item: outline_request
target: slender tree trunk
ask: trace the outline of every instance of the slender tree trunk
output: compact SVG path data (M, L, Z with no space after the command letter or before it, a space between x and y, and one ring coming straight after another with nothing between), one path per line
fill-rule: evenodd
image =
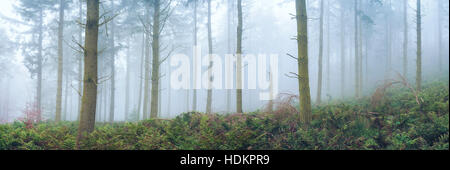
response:
M83 139L84 133L91 133L94 129L95 123L95 119L97 88L98 79L97 74L97 69L98 49L97 45L98 41L99 14L99 0L87 0L87 15L85 39L85 51L84 53L85 57L84 82L83 95L82 102L81 115L77 139L77 144L78 148L80 147L79 142Z
M213 112L212 111L212 79L213 81L212 72L213 63L212 58L213 51L212 40L212 35L211 12L211 0L208 0L208 41L209 57L208 76L208 82L207 101L206 112L209 113Z
M111 22L111 43L112 49L111 62L110 67L111 65L111 92L110 101L109 122L112 124L114 122L115 112L115 55L116 51L115 44L115 23L113 18L110 22ZM111 0L112 8L112 13L113 17L115 15L114 2L115 1Z
M82 71L83 73L83 55L85 55L81 53L79 54L78 73L78 93L80 93L78 96L78 113L77 120L78 122L80 118L81 108L81 104L82 98L81 94L83 90L82 91L83 76ZM79 0L79 20L82 24L83 11L82 8L83 0ZM80 26L79 33L79 44L82 44L83 42L82 38L83 28L84 27Z
M231 46L231 21L232 3L235 1L226 1L228 2L227 13L227 53L230 54L232 53ZM227 102L226 104L227 110L226 110L228 113L231 112L231 91L232 90L228 89L226 91L227 98Z
M421 91L422 81L422 38L421 21L422 23L421 16L421 0L417 0L417 17L416 15L417 20L417 24L416 28L417 34L417 59L416 82L416 87L418 91Z
M308 21L306 7L306 0L296 0L296 10L297 30L298 52L298 75L299 87L300 115L301 121L307 125L309 125L312 119L311 106L311 100L309 82L308 57L308 27L307 23Z
M408 6L408 0L404 0L403 5L403 9L404 15L403 13L404 20L404 32L403 39L404 37L403 44L403 76L408 77L408 20L407 12Z
M387 54L387 61L386 76L385 78L386 80L391 78L392 60L392 38L391 33L392 35L391 28L391 22L390 18L391 10L391 1L389 1L389 5L388 12L386 15L386 32L387 38L386 36Z
M109 85L106 81L104 87L104 88L103 92L104 90L103 97L103 121L101 121L105 123L107 122L108 114L108 97L110 94L110 83Z
M145 46L145 60L144 65L145 63L145 70L144 68L145 73L144 80L144 89L143 118L144 120L149 118L149 110L150 112L149 105L149 97L150 91L149 93L150 86L150 82L149 84L151 70L150 69L151 65L150 67L151 60L150 62L150 30L149 28L145 28L147 31L145 37L146 35ZM150 1L147 5L146 3L146 12L145 16L147 17L146 21L148 21L148 27L150 24Z
M68 106L67 102L68 103L69 85L69 78L70 78L68 74L66 74L66 79L64 93L64 112L61 113L63 113L61 117L62 117L61 121L66 121L67 115Z
M359 82L359 67L360 59L358 53L359 55L359 51L358 32L358 1L360 0L355 0L354 5L354 16L355 28L354 26L355 33L355 37L354 35L355 41L354 40L355 46L355 97L358 98L360 97L359 90L360 87Z
M344 97L345 95L345 85L346 79L345 80L346 71L345 73L346 65L346 59L345 55L346 48L345 43L346 45L345 36L346 36L345 31L345 8L341 6L340 16L341 20L340 22L340 26L341 38L340 36L341 46L341 96Z
M128 43L127 41L128 46L126 60L126 82L125 86L126 90L125 99L125 106L124 111L125 121L128 121L129 103L129 99L130 93L129 95L130 87L130 75L131 73L130 69L131 65L130 64L130 52L131 44L130 39L132 38L128 38Z
M324 0L321 0L320 5L320 24L319 33L320 31L319 40L319 60L318 69L319 67L318 76L318 80L316 102L317 104L321 104L322 88L323 76L322 78L323 72L323 26L324 8Z
M442 73L443 71L443 64L444 64L442 59L442 5L442 0L438 0L437 6L438 10L437 11L438 15L437 19L438 19L438 53L439 71L439 73Z
M237 38L237 53L236 51L237 59L237 70L236 75L237 79L236 84L237 82L237 90L236 94L237 98L236 100L237 104L236 104L238 113L243 113L243 109L242 102L243 104L242 97L242 71L242 37L243 27L242 8L242 0L238 0L238 19Z
M331 69L330 62L331 58L330 53L330 18L330 1L328 0L327 3L327 38L327 59L326 63L327 67L327 83L326 88L328 97L329 96L331 96Z
M37 70L37 76L36 97L36 101L37 111L38 109L41 113L38 115L37 120L40 121L42 120L42 108L41 103L42 83L42 74L43 54L43 21L44 17L43 15L43 11L42 7L39 11L39 27L38 48Z
M98 92L97 96L98 102L97 100L98 106L96 108L96 115L99 115L97 116L96 117L96 122L100 122L102 119L103 112L102 111L102 107L103 109L102 105L104 98L103 100L104 89L105 85L103 84L99 85L98 86ZM100 63L99 70L102 70L102 67Z
M160 46L159 42L160 34L160 0L155 0L154 3L154 14L153 29L152 40L153 38L152 49L153 53L152 70L152 77L151 82L152 80L151 99L151 113L150 118L157 118L158 114L159 98L159 93L160 67L160 52L159 50Z
M141 120L140 119L142 103L142 99L143 83L143 78L145 81L145 77L143 77L144 73L144 65L145 57L146 39L146 34L144 30L142 37L142 45L141 50L142 48L141 55L140 65L139 88L138 98L137 117L137 121Z
M60 0L59 9L59 13L58 34L58 63L57 84L57 88L56 105L56 109L55 122L60 122L61 120L61 107L62 99L63 69L63 50L64 22L64 0Z
M358 70L359 76L359 85L358 92L361 96L362 95L363 83L363 62L364 58L363 53L363 31L362 27L363 23L360 19L359 30L359 64L359 72ZM363 10L362 5L365 2L361 0L361 1L359 4L359 10L361 11Z
M197 0L194 0L194 47L196 48L198 44L197 36L198 29L197 26ZM194 81L193 79L194 84L193 93L193 98L192 111L197 111L197 92L196 85L197 81L196 76L194 76ZM194 67L194 75L196 75L197 75L196 70ZM190 103L188 99L188 106L189 104ZM195 66L195 63L194 64Z

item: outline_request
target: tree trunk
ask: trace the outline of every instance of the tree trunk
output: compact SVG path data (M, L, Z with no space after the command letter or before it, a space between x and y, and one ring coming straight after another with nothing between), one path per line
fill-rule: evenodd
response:
M43 15L43 11L42 7L39 11L40 15L39 13L40 20L39 18L39 27L38 48L37 70L37 75L36 98L36 102L37 110L41 112L40 113L37 117L37 120L40 121L42 120L42 108L41 103L42 83L42 74L43 54L43 21L44 17Z
M442 60L443 59L442 56L442 9L443 3L442 5L442 0L438 0L437 6L438 10L437 11L438 15L437 20L438 18L438 54L439 74L443 73L443 64L444 64Z
M323 26L324 8L324 0L321 0L320 5L320 17L319 40L319 57L318 69L319 67L318 76L317 93L316 100L316 104L321 104L322 89L322 85L323 77L322 78L323 72Z
M56 109L55 122L60 122L61 120L61 114L62 106L61 108L62 101L62 97L63 67L63 40L64 32L63 34L64 28L64 0L60 0L59 9L59 13L58 34L58 63L57 84L57 88L56 105Z
M140 65L139 83L138 103L137 112L137 121L141 120L140 119L142 103L142 99L143 83L143 79L145 79L145 77L141 77L144 75L144 66L145 56L146 38L146 34L144 30L142 37L142 47Z
M236 102L237 110L235 110L239 113L243 113L242 98L242 72L243 67L242 66L242 37L243 27L242 8L242 0L238 0L238 19L237 38L237 53L236 51L237 59L237 68L236 75L237 79L236 84L237 84L236 88L237 88L236 96L237 96Z
M82 102L81 115L77 139L77 145L79 148L79 142L83 139L84 133L91 133L94 129L95 123L97 87L98 80L97 73L98 45L97 47L98 39L99 15L99 0L87 0L87 16L85 36L85 48L84 54L85 58L84 81L83 95Z
M160 46L159 42L160 34L160 0L155 0L154 3L153 33L152 35L153 39L152 46L153 57L152 64L152 75L151 82L152 80L151 99L151 113L150 118L157 118L158 114L159 106L159 93L160 87L159 89L160 71L160 52L159 50Z
M81 53L79 54L78 73L78 111L77 121L79 121L80 117L81 109L81 105L82 97L80 93L82 93L83 73L82 75L83 69L83 55L85 55ZM82 20L83 14L82 16L83 11L82 8L83 0L79 0L79 21L82 22ZM82 36L83 28L84 27L80 26L79 33L79 42L77 43L81 44L83 43Z
M416 28L417 34L417 60L416 81L416 85L417 91L421 91L422 81L422 40L421 33L422 35L421 26L421 21L422 23L421 16L421 0L417 0L417 17L416 15L417 20L417 24Z
M213 63L212 58L213 51L212 40L212 35L211 12L211 0L208 0L208 41L209 57L208 76L208 83L207 100L206 113L211 113L212 111L212 79L213 81L212 72Z
M306 8L306 4L305 0L296 0L296 10L297 30L298 52L298 75L299 87L300 115L301 121L307 125L309 125L312 119L311 108L311 100L309 82L308 58L308 34L307 23L308 21Z
M126 78L125 91L126 89L125 96L125 106L124 111L125 121L128 121L129 103L129 99L130 83L130 64L130 52L131 44L130 39L132 38L129 38L127 43L128 45L126 60Z
M64 121L66 121L67 116L68 104L67 105L68 101L69 87L69 76L66 72L66 79L64 93L64 112L62 112L61 120Z
M360 64L359 52L358 31L358 0L355 0L354 5L354 16L355 28L354 26L355 33L355 37L354 35L355 41L354 40L355 46L355 97L358 98L360 97L359 90L360 87L359 82L359 62Z
M150 82L149 84L150 78L150 72L151 74L150 65L151 61L150 60L150 35L149 28L145 28L145 30L147 30L146 34L145 46L145 60L144 65L145 63L144 72L145 70L144 83L144 89L143 118L144 120L149 118L149 97L150 91L149 93L150 86ZM146 12L145 16L147 17L146 21L148 21L148 25L150 25L150 4L146 4Z
M115 110L115 69L115 55L116 51L115 44L115 26L114 19L113 19L109 22L111 22L111 43L112 49L111 62L110 67L111 65L111 87L110 101L109 122L112 124L114 122ZM115 15L114 2L115 1L111 0L112 8L112 16L114 16Z
M230 54L232 53L231 46L231 14L233 10L232 9L232 3L235 1L226 1L228 2L227 13L227 53ZM228 113L231 112L231 90L229 89L226 90L227 99L226 108Z
M403 5L403 9L404 15L403 13L404 20L404 32L403 39L404 37L403 44L403 75L404 77L408 77L408 20L407 12L408 6L408 0L404 0Z
M330 53L330 18L330 11L331 13L330 6L330 1L328 0L327 3L327 38L327 59L326 63L327 67L327 77L326 79L327 83L326 88L327 92L327 96L331 96L331 69L330 62L331 58Z
M360 18L359 31L359 46L358 44L359 50L359 69L358 74L359 72L359 79L358 77L359 83L358 83L359 85L358 92L361 96L362 95L363 83L363 62L364 58L363 53L363 33L362 26L363 24ZM362 5L364 1L361 1L359 4L359 9L362 13Z
M195 50L198 44L197 35L198 30L197 25L197 0L194 0L194 46ZM197 111L197 91L196 87L197 79L196 80L197 76L196 77L197 73L195 67L194 70L194 77L193 81L194 83L193 94L193 98L192 111ZM189 99L188 101L188 106L189 104ZM195 62L194 65L196 64ZM189 112L189 109L188 110Z
M345 36L346 36L345 31L345 9L342 5L341 7L340 16L341 21L340 22L340 26L341 38L340 36L341 46L341 97L345 97L345 85L346 79L345 75L346 75L345 71L346 67L346 59L345 54L346 56L345 50L346 52L346 48L345 43L346 45Z

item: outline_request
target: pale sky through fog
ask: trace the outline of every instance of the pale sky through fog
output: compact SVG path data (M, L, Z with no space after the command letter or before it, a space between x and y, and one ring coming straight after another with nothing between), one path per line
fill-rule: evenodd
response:
M9 82L0 85L1 88L5 88L6 84L9 84L10 88L9 96L9 100L11 108L11 112L15 117L19 116L23 109L26 103L32 101L34 88L33 81L30 77L27 70L23 64L23 58L19 53L15 53L13 64L10 68L10 77L5 80L0 80ZM14 11L13 5L15 2L15 0L1 0L0 3L0 21L0 27L7 35L11 40L15 40L14 33L21 30L21 26L18 24L12 24L1 17L5 17L14 19L18 18Z

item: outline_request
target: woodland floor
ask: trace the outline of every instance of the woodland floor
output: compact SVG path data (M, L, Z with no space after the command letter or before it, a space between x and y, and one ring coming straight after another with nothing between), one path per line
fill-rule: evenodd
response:
M271 112L257 111L252 113L223 115L195 113L189 113L183 114L171 120L150 120L133 123L122 123L98 125L93 133L89 134L87 139L80 143L81 149L96 150L449 150L449 83L448 79L425 82L422 92L417 95L408 87L400 84L378 88L373 96L351 101L334 101L313 108L313 122L306 128L298 119L298 113L294 106L289 103L289 99L275 104L275 110ZM32 124L21 122L17 122L0 126L0 150L71 150L76 148L77 123L73 122Z

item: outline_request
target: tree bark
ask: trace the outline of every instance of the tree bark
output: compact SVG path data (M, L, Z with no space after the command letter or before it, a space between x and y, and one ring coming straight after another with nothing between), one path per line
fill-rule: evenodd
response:
M114 19L113 19L109 22L111 22L111 43L112 49L111 62L110 67L111 65L111 84L110 99L109 122L112 124L114 122L115 112L115 71L115 55L116 51L115 42L115 26ZM114 2L115 1L111 0L112 8L112 16L114 16L115 15Z
M149 101L149 97L150 91L149 93L150 86L150 82L149 84L151 71L150 68L151 68L150 63L151 63L150 58L150 31L149 33L150 29L148 28L143 28L147 31L145 35L145 60L144 65L145 63L144 72L145 70L144 83L144 89L143 118L144 120L149 118L150 113L148 112L150 111L149 106L150 102ZM149 1L147 5L146 3L146 12L145 16L147 17L146 21L148 22L148 27L150 24L150 3Z
M417 34L417 60L416 81L416 85L417 91L421 91L422 81L422 40L421 33L422 35L421 24L422 20L421 19L421 0L417 0L417 17L416 15L417 20L417 24L416 28Z
M55 122L60 122L61 120L61 114L62 106L61 108L62 100L62 92L63 72L63 50L64 22L64 0L60 0L59 9L59 13L58 34L58 63L57 84L57 88L56 105Z
M354 26L355 33L355 37L354 35L355 41L354 39L355 47L355 97L358 98L360 97L359 90L360 87L359 82L359 62L360 64L359 52L358 31L359 30L358 27L358 1L360 0L355 0L354 5L354 18L355 28Z
M403 13L404 27L404 32L403 39L404 37L403 44L403 75L404 77L408 77L408 20L407 12L408 6L408 0L404 0L403 5L403 9L404 15Z
M213 66L212 56L213 52L212 39L212 35L211 12L211 0L208 0L208 41L209 57L208 76L208 83L207 100L206 113L211 113L212 111L212 84L211 82L213 78L212 75L212 70L211 70Z
M194 34L194 47L197 47L198 44L197 35L198 30L197 25L197 0L194 0ZM197 92L196 85L197 79L196 81L196 76L194 76L193 82L194 82L193 94L193 98L192 111L196 111L197 109ZM194 68L194 75L197 75L197 73L195 71L196 69ZM189 105L189 98L187 101L188 105ZM188 107L188 112L189 110L189 106ZM195 63L194 64L195 66ZM189 96L189 93L188 94Z
M77 139L77 145L79 148L79 143L83 138L85 133L91 133L94 129L95 123L97 88L98 79L97 74L98 44L97 46L98 40L99 14L99 0L87 0L87 16L85 36L85 46L84 53L85 59L84 66L85 64L84 75L84 83L82 103L81 114Z
M300 119L305 125L309 125L312 119L311 106L311 101L309 81L308 58L308 32L307 23L308 21L306 7L306 0L296 0L296 10L297 30L298 52L298 76L299 87L300 115Z
M340 27L341 37L340 35L341 47L341 97L345 97L345 88L346 76L345 78L346 72L345 73L346 68L346 46L345 35L346 37L345 30L345 9L342 5L341 7L340 16Z
M321 104L322 90L323 83L322 85L323 77L322 78L323 73L323 26L324 8L324 0L321 0L320 5L320 19L319 38L319 56L318 69L319 67L318 76L318 83L317 88L318 86L316 100L316 104Z
M132 38L128 38L128 43L127 41L128 46L126 60L126 74L125 95L125 106L124 111L125 121L128 121L129 105L129 99L130 93L129 95L130 87L130 76L131 72L130 67L131 67L130 62L130 52L131 44L130 39Z
M140 66L139 83L138 99L137 114L137 121L141 120L140 119L142 104L142 99L143 83L143 79L145 79L145 77L143 77L144 73L144 66L145 56L146 38L146 34L144 30L142 37L142 44L141 49L142 47L141 55Z
M237 38L237 53L236 51L237 59L237 69L236 74L237 80L236 82L237 86L236 98L237 96L236 103L237 109L235 110L239 113L243 113L243 109L242 102L243 104L242 97L242 68L242 37L243 27L242 8L242 0L238 0L238 19Z
M438 22L438 54L439 74L443 73L443 63L444 65L442 58L443 60L442 51L442 10L443 6L442 4L442 0L438 0L437 6L438 10L437 9L438 18L437 16Z
M330 64L331 60L330 51L330 15L331 10L330 9L330 1L327 1L327 10L326 8L327 14L327 49L326 51L327 55L327 59L326 63L327 67L327 74L326 81L327 83L326 88L327 92L327 96L331 96L331 68Z
M41 103L42 83L42 74L43 54L43 21L44 17L43 14L43 10L44 9L40 8L39 13L39 25L38 45L38 50L37 69L37 75L36 98L36 102L37 110L41 111L39 112L41 113L37 116L37 120L40 121L42 120L42 108Z
M152 45L153 58L152 63L152 75L151 82L152 80L151 99L151 113L150 118L157 118L158 114L159 106L159 90L160 90L159 86L160 86L159 82L160 78L160 50L159 52L160 44L159 45L160 31L160 0L155 0L154 3L153 29L152 40L153 40Z
M78 73L78 93L83 93L82 92L83 74L82 75L83 69L83 54L79 54ZM80 118L81 108L81 104L82 98L81 94L79 94L78 97L78 113L77 120L78 122ZM82 22L82 20L83 14L82 16L83 11L82 8L83 0L79 0L79 21ZM83 29L80 25L79 34L79 42L77 43L81 44L83 43L82 36Z

